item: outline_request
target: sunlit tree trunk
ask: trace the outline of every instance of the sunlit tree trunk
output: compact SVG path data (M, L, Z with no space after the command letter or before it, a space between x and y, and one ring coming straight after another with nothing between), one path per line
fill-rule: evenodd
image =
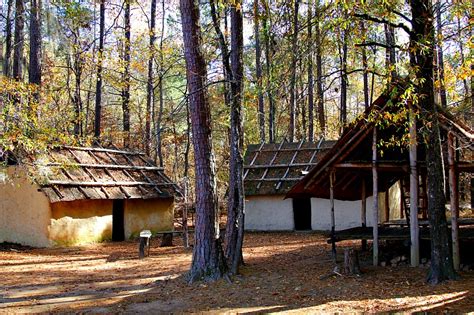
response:
M292 142L295 140L296 116L296 71L298 56L298 42L297 44L298 36L298 22L299 6L300 0L294 0L293 23L292 45L291 56L291 70L290 93L290 112L289 135L289 141Z
M189 274L189 282L205 279L214 280L222 277L226 271L226 264L220 240L217 219L216 184L212 152L211 129L211 118L206 85L207 74L205 61L201 49L201 33L199 19L199 8L197 0L180 0L180 7L186 67L188 91L191 117L195 166L196 223L195 228L195 242L191 267Z
M450 240L445 211L444 181L441 156L440 133L434 94L434 71L433 67L435 35L433 21L433 8L430 0L410 0L412 15L412 32L410 36L411 66L417 70L417 77L422 80L417 80L416 92L419 97L418 104L423 111L424 125L426 129L424 136L424 140L426 147L427 187L428 203L428 214L430 226L431 250L431 264L427 281L434 284L450 279L456 279L450 247Z
M232 91L231 112L230 159L229 193L228 204L228 215L226 229L226 256L228 260L231 272L237 275L239 267L242 262L242 248L244 232L244 203L243 180L243 159L242 155L243 139L242 110L243 74L243 25L242 2L238 1L231 8L231 60L232 76L233 80L231 84Z
M11 65L12 45L12 18L13 4L13 0L8 0L7 4L7 8L5 31L5 51L3 69L3 73L6 77L10 77L11 75Z
M318 119L320 131L323 137L326 133L326 123L324 105L323 77L322 56L322 40L320 23L321 14L319 4L319 0L316 0L316 12L315 10L317 20L315 24L316 29L315 30L316 59L317 80L316 81L317 99L317 103Z
M123 86L121 94L122 96L123 126L123 142L125 147L129 147L130 143L130 68L131 38L131 33L130 10L130 0L125 0L124 7L124 27L125 31L124 38L124 44L123 63L124 67L123 78Z
M254 0L254 34L255 38L256 68L257 92L258 106L258 116L260 136L260 142L265 143L265 117L264 100L262 84L263 79L262 74L261 53L259 19L260 21L259 10L259 0Z
M441 104L442 108L447 108L447 96L445 86L444 63L444 57L442 43L442 36L443 38L442 29L441 2L442 1L438 0L436 4L436 28L437 32L436 36L437 38L436 42L437 60L437 72L439 84L439 92Z
M97 66L97 75L96 88L95 111L94 136L98 142L100 140L101 130L101 123L102 101L102 71L103 55L104 47L105 25L105 0L100 0L100 7L99 38L99 44Z
M149 54L148 65L147 88L147 100L146 107L145 130L145 151L148 156L151 152L151 114L153 106L154 100L153 73L153 66L155 55L155 49L154 45L156 37L155 33L156 15L156 0L151 0L150 17L149 40Z
M22 70L23 59L24 41L24 27L25 15L24 0L16 0L15 5L16 10L15 17L14 45L13 68L12 73L14 80L21 81L23 77Z
M367 51L366 46L362 46L361 48L362 52L362 59L363 73L364 103L364 107L365 109L369 107L369 90L368 69L368 64ZM363 36L365 36L367 32L367 30L363 21L360 21L360 25L361 31Z
M309 0L308 5L308 14L307 18L308 30L308 41L307 45L308 53L308 70L307 68L308 76L308 141L314 141L314 85L313 62L313 46L312 25L313 21L312 20L313 16L312 11L312 7L313 5L312 0Z

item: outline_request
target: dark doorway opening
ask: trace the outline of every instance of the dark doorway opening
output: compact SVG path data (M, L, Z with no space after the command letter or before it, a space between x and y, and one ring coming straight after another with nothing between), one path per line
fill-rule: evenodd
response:
M124 200L113 200L112 227L112 240L115 241L124 241L125 239L124 226Z
M311 230L311 203L310 198L293 198L293 210L294 216L295 230Z

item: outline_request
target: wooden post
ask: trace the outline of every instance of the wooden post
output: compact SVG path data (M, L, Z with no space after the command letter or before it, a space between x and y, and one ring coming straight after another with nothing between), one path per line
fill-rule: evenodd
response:
M185 248L189 247L188 226L188 179L189 178L185 177L184 184L184 201L183 216L182 220L183 230L183 244Z
M332 252L333 258L336 263L337 263L337 257L335 241L335 227L334 198L334 191L335 171L331 169L330 178L330 193L331 213L331 234Z
M365 178L363 178L362 185L361 204L361 223L362 227L366 228L366 183ZM362 249L363 251L367 250L367 241L368 240L364 239L362 241Z
M411 244L410 248L411 258L411 266L416 268L419 264L419 235L418 212L418 187L419 187L418 183L417 160L417 143L416 124L415 113L414 113L410 103L409 102L410 110L409 116L410 124L409 130L410 134L409 152L410 174L410 236Z
M378 246L379 244L378 235L379 207L378 202L378 181L377 158L377 147L376 149L377 141L377 130L375 125L373 131L372 154L372 164L373 186L373 262L374 266L378 266Z
M390 221L390 204L389 193L389 189L385 192L384 196L385 210L385 218L384 222L386 222Z
M448 134L448 152L449 174L450 199L451 215L452 242L453 259L454 269L459 272L460 266L459 240L458 238L459 228L458 224L459 212L459 193L458 188L456 167L455 163L454 142L454 136L450 131Z

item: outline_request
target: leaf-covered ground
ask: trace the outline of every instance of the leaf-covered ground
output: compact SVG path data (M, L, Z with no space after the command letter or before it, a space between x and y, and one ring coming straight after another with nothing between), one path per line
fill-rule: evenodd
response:
M158 248L159 240L153 240L150 256L142 260L137 260L137 243L131 242L99 244L76 248L34 249L0 249L0 312L16 313L23 312L77 311L82 312L142 312L149 311L166 313L173 312L328 312L379 312L402 311L410 312L425 310L463 312L474 311L474 271L461 273L462 279L435 286L425 284L426 269L404 266L375 268L364 262L362 266L363 275L359 277L337 276L319 279L331 272L334 267L326 240L322 235L311 233L251 233L246 235L244 255L247 264L242 270L242 275L233 279L231 284L224 280L213 283L197 283L189 286L182 277L190 265L191 250L178 246L166 248ZM359 247L360 242L343 242L339 244L339 254L343 247ZM174 239L177 245L181 244L180 239Z

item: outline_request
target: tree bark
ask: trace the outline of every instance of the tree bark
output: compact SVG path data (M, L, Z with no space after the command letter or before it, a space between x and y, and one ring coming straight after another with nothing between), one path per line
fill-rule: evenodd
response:
M386 42L386 67L387 71L390 71L390 78L394 78L397 74L396 70L396 66L395 39L395 34L393 26L390 26L386 24L385 23L384 27Z
M79 33L75 33L74 38L74 48L73 46L74 53L74 57L73 64L75 77L74 94L73 101L75 108L74 124L74 128L73 132L76 137L79 137L82 133L82 120L81 116L83 109L83 105L81 96L82 74L84 63L84 58L81 51L79 36Z
M255 41L256 63L256 76L257 84L258 112L258 116L260 136L260 142L263 143L265 142L265 117L264 100L262 84L263 79L262 76L261 50L260 40L260 36L259 19L260 19L259 12L259 0L254 0L254 31Z
M163 86L164 74L164 65L163 46L164 34L165 10L165 2L166 1L162 0L162 8L161 31L159 47L159 70L158 85L159 103L158 116L155 124L156 132L156 149L160 167L163 167L164 163L163 161L162 146L162 127L163 123L164 101L164 90Z
M340 110L340 121L342 129L346 125L347 121L347 87L348 83L347 70L347 57L348 43L347 36L348 30L344 28L341 33L342 39L342 53L340 53L340 70L341 79ZM344 11L343 15L346 16L346 14Z
M196 220L195 233L195 243L191 268L189 274L189 281L193 282L201 279L210 280L215 280L222 277L226 271L226 265L220 240L217 219L216 185L212 152L211 129L211 118L206 86L207 73L206 64L201 49L201 34L199 22L199 9L197 0L180 0L180 7L184 47L184 53L186 62L187 80L192 127L195 167Z
M296 115L296 71L298 56L298 42L297 44L298 36L298 24L299 4L300 0L294 0L293 25L292 43L291 62L291 69L290 92L290 111L289 134L289 141L291 142L295 141Z
M263 20L263 25L265 33L265 48L266 70L266 92L269 104L268 119L269 120L268 125L268 136L270 144L275 142L275 102L273 97L272 84L273 77L272 76L272 57L273 55L272 50L273 48L271 42L271 11L269 5L270 4L266 4L266 9L265 16Z
M21 81L23 77L22 68L23 61L24 39L24 25L25 15L24 0L16 0L15 5L16 9L15 18L14 45L13 68L12 73L14 80Z
M362 58L363 72L364 100L364 108L366 109L370 106L369 93L369 88L368 69L368 65L367 50L365 46L361 46L362 52ZM367 30L365 25L363 21L360 21L360 26L363 36L365 37L367 33Z
M313 61L313 47L312 24L312 20L313 16L312 11L312 7L313 5L312 0L309 0L308 5L308 15L307 19L308 27L308 47L307 45L308 53L308 70L307 68L308 74L308 141L310 142L314 141L314 84Z
M99 47L98 52L97 71L96 91L95 110L94 135L96 141L100 141L101 129L101 116L102 106L101 102L102 94L102 73L103 53L104 47L105 25L105 0L100 0L100 7L99 38Z
M442 1L438 0L436 4L436 20L437 38L436 42L437 60L437 71L439 83L439 92L441 104L442 108L447 108L447 96L445 86L444 63L444 59L442 43L442 27L441 6L441 2Z
M124 67L123 78L123 86L121 94L122 98L123 124L123 141L124 147L129 147L130 143L130 76L130 68L131 38L130 5L130 0L125 0L124 7L124 46L123 63Z
M41 79L42 75L41 70L41 54L42 50L41 31L41 0L31 0L30 7L31 5L30 16L30 41L29 64L29 83L34 84L41 85ZM39 96L39 92L36 95L37 99Z
M244 227L244 203L243 180L243 159L242 155L243 139L242 112L243 72L243 25L242 2L238 0L231 8L231 63L233 80L231 84L232 91L231 114L231 132L230 155L229 195L228 202L228 215L226 229L226 256L230 266L230 270L232 274L237 274L242 261L242 250Z
M8 0L7 5L7 10L5 30L5 51L3 68L3 72L6 77L10 77L11 75L11 67L10 62L12 51L12 22L13 0Z
M326 132L326 127L324 105L323 77L322 58L322 39L320 25L319 21L320 21L321 14L319 6L319 0L317 0L316 12L316 16L317 20L315 24L316 29L315 31L316 53L317 82L317 102L318 118L319 126L322 136L325 136Z
M447 222L445 212L445 198L443 185L444 181L441 156L440 133L434 94L434 72L433 65L435 37L434 33L432 4L430 0L409 0L412 13L412 32L410 36L411 66L417 70L418 84L414 87L418 97L418 103L422 110L422 115L426 129L424 136L426 149L428 211L429 215L431 242L431 262L429 274L427 279L428 283L436 284L449 279L455 279L456 275L453 266Z
M156 37L155 31L156 17L156 4L157 0L151 0L150 16L149 43L148 75L147 78L147 100L146 107L145 130L145 151L148 156L151 152L151 112L153 107L154 99L153 76L153 64L155 56L155 49L154 45Z

